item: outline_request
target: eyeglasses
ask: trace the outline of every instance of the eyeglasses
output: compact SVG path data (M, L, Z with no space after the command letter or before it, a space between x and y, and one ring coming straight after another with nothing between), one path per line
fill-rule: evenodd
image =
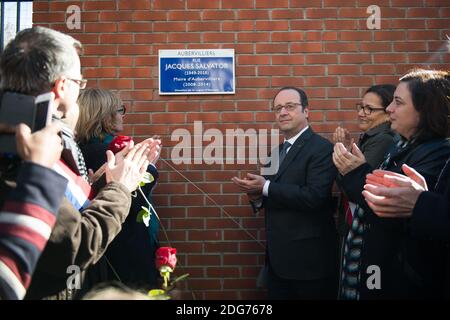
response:
M288 103L284 105L280 105L274 106L272 107L272 111L276 113L277 114L281 113L282 109L284 108L289 112L293 111L297 106L301 106L301 103Z
M117 110L117 114L118 113L122 115L125 115L126 111L126 107L125 105L121 105Z
M374 111L378 111L382 110L384 111L386 109L382 108L374 108L368 105L364 105L361 103L357 103L356 106L358 112L362 111L360 110L362 109L365 115L369 115Z
M85 89L87 84L87 79L76 79L68 78L68 80L70 80L78 84L80 88L81 89Z

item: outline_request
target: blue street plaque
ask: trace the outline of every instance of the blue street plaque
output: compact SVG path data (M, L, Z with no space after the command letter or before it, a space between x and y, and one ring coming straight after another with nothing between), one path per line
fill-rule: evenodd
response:
M191 94L235 94L235 76L234 49L217 49L199 50L159 50L159 95L175 95L180 94L184 95Z

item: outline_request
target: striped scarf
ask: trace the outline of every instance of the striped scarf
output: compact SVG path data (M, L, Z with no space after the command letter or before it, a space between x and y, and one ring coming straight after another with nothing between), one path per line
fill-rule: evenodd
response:
M65 193L66 197L78 211L81 211L87 207L92 199L95 197L94 191L89 184L84 178L73 171L63 160L59 160L53 168L55 171L64 177L69 181Z

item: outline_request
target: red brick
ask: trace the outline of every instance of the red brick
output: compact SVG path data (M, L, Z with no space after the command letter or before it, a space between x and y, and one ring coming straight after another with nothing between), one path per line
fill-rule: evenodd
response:
M337 15L338 11L334 9L322 9L313 8L309 9L305 9L305 18L310 19L316 19L333 18L337 18Z
M256 25L255 26L256 30L263 31L286 31L289 29L289 25L288 21L256 21Z
M152 51L152 47L148 45L121 45L123 46L119 46L119 52L118 50L119 55L146 55L151 53Z
M307 3L303 0L291 0L290 3L291 8L314 8L321 8L322 6L322 0L309 0Z
M154 22L153 27L153 31L156 32L183 32L187 31L186 28L186 23L184 22ZM188 30L191 31L193 30Z
M120 77L123 78L146 78L151 76L151 68L120 68Z
M119 32L151 32L153 31L153 27L152 23L146 22L148 23L142 22L133 22L129 23L125 22L123 22L119 24Z
M217 230L213 231L199 231L192 230L188 231L189 235L188 239L191 241L205 241L209 240L214 241L218 241L222 240L222 231Z
M196 21L187 23L187 31L191 32L204 31L220 31L220 23L218 22L194 22Z
M303 12L304 12L303 9L298 9L280 10L276 9L271 11L272 15L272 19L302 19L304 15Z
M320 87L336 86L338 83L338 79L337 77L329 76L327 77L308 77L305 81L305 85L308 86L322 86Z
M341 52L355 52L359 51L357 44L358 43L352 42L340 42L336 43L332 42L328 42L326 43L325 44L325 52L329 53L334 52L340 53Z
M306 58L305 63L308 64L324 64L337 63L337 56L332 54L315 54L313 55L307 55Z
M350 75L359 74L360 72L360 68L359 66L351 65L328 65L328 73L333 75L346 74L352 74Z
M271 43L263 44L258 44L257 42L256 47L256 52L257 54L262 53L284 53L288 52L288 44L269 44Z
M363 86L369 86L374 84L371 78L372 77L354 76L341 76L340 80L340 84L343 86L349 86L347 87L354 86L358 87Z
M83 71L83 76L87 78L113 78L117 76L116 68L100 68L90 69L85 68Z
M356 20L346 20L341 19L337 20L325 20L324 23L326 29L329 30L354 30L358 29L358 25Z
M435 17L433 18L438 18L439 16L439 8L425 8L421 7L423 8L409 8L407 11L407 17L410 18L425 18L429 19Z
M271 76L269 75L278 76L286 76L290 74L290 67L286 66L259 66L258 69L258 74L262 76Z
M289 42L303 41L304 39L304 33L302 32L295 32L292 31L288 32L273 32L271 38L273 42L278 42L291 41Z
M133 43L133 35L131 34L101 34L100 39L101 43L106 44L116 44Z
M167 122L174 123L184 123L187 116L183 113L174 113L166 114L168 113L163 113L161 114L152 114L152 123L169 123Z
M214 42L221 43L230 42L234 42L235 38L235 34L233 33L204 33L203 36L203 41L206 42Z
M235 19L235 12L232 10L210 10L202 12L203 16L203 20L231 20Z
M290 24L292 30L322 30L324 25L322 20L300 20L298 21L291 21Z
M422 41L418 42L407 42L395 43L394 46L394 51L397 52L415 52L426 51L426 44Z
M302 43L293 43L291 46L291 52L294 53L315 53L322 52L323 48L322 47L322 43L306 42Z
M168 34L168 42L171 43L185 43L183 42L191 43L200 42L201 37L201 33L172 33Z
M254 30L254 22L252 21L235 21L229 22L231 21L226 21L222 23L222 27L223 31L250 31Z
M119 9L122 10L126 10L126 9L130 10L134 9L143 10L147 10L151 9L150 5L150 1L142 0L131 1L127 0L119 0ZM178 0L174 0L175 3ZM158 0L155 1L159 2Z
M83 10L87 11L90 10L98 11L107 10L115 10L116 8L116 1L112 1L85 1L83 4Z
M119 12L118 15L117 19L131 21L129 20L136 21L166 21L168 12L166 11L133 11L129 12L125 11L126 12Z
M254 8L254 1L252 0L222 0L222 8L225 9L250 9Z
M268 20L269 18L269 11L263 10L240 10L237 12L237 16L238 20ZM272 15L273 13L275 11L272 11Z

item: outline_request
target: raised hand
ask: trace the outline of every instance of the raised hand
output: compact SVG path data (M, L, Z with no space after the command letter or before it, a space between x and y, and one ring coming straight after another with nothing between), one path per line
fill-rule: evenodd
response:
M334 145L333 160L336 167L341 174L344 175L360 166L366 162L365 156L363 154L354 142L352 145L351 153L342 143L339 142Z
M17 151L20 157L24 160L30 161L43 166L50 168L59 160L63 149L61 137L57 134L61 131L61 125L58 123L52 123L41 130L31 133L31 129L25 124L19 124L16 128L16 141Z
M147 143L142 143L132 147L132 149L124 156L119 153L115 155L109 149L106 153L107 157L107 163L105 169L106 179L107 183L112 181L119 182L125 185L130 192L134 191L137 187L147 169L149 164L148 157L150 150Z

